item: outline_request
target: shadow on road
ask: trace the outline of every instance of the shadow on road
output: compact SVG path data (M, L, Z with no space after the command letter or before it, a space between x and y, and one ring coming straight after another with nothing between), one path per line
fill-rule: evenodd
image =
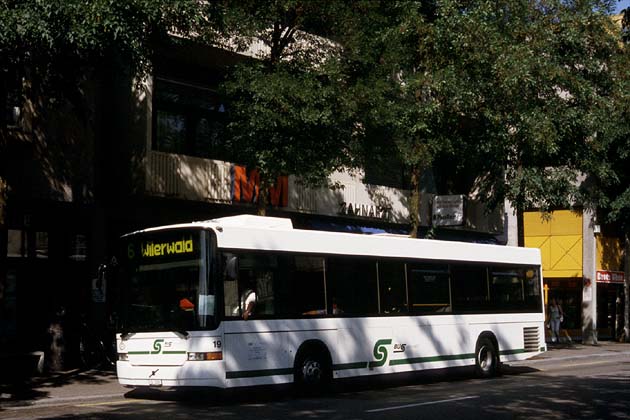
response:
M135 389L125 394L125 398L140 400L163 401L169 401L195 405L200 404L207 406L225 406L241 404L252 404L276 402L299 398L343 398L347 394L414 386L438 384L446 384L467 381L476 380L473 367L438 369L417 372L382 375L336 380L329 389L319 394L305 394L298 392L292 384L284 385L250 387L226 390L211 388L172 389L144 388ZM538 372L537 368L503 365L501 371L501 375L510 376Z
M64 372L49 373L41 376L25 377L19 376L9 376L3 379L0 383L0 411L2 410L1 403L11 403L13 406L22 404L27 405L36 400L41 400L49 397L53 388L59 388L70 385L96 385L110 383L115 377L115 373L110 370L100 370L82 371L77 369Z

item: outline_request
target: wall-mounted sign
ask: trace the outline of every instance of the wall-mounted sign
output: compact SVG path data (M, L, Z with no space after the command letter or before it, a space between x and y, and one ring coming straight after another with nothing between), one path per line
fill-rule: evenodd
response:
M620 284L624 284L624 273L616 271L598 270L596 273L596 281L599 283Z
M384 206L380 206L373 204L365 204L341 202L339 208L338 214L346 216L352 216L388 220L391 212L391 207Z
M432 222L433 226L460 226L464 224L464 195L444 195L442 196L435 196L433 201L432 214Z
M238 165L233 165L231 169L231 180L232 190L231 197L233 202L242 203L248 203L252 204L258 202L260 190L260 173L255 169L248 171L246 167ZM269 188L269 192L268 203L277 207L288 207L288 176L279 176L275 184Z

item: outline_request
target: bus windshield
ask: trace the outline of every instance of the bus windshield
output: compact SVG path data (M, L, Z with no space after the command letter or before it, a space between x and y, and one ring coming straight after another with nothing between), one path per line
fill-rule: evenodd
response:
M125 333L145 331L178 331L184 333L190 330L214 329L216 325L214 284L209 280L210 249L209 232L200 230L169 230L169 231L145 233L133 235L124 238L124 275L121 283L122 287L123 306L121 310L121 331Z

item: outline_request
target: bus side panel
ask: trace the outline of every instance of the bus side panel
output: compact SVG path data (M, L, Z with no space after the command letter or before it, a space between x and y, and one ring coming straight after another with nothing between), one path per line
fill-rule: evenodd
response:
M398 343L393 343L391 358L389 362L390 371L395 372L463 366L471 363L472 356L469 351L469 343L466 325L457 316L445 315L410 319L408 325L400 327L400 338Z
M380 318L346 320L339 333L333 359L336 378L410 371L416 370L468 365L473 363L473 356L468 332L462 320L452 316L437 316L429 318L397 317L393 319L384 319Z
M279 383L286 382L287 371L289 360L286 344L287 333L272 328L263 321L249 320L251 321L229 321L230 328L226 328L225 339L225 367L228 386L244 386Z
M469 326L470 338L473 349L479 336L484 333L489 332L493 334L496 338L501 361L507 361L524 360L534 356L545 350L546 346L544 340L544 326L542 314L504 314L500 315L483 315L469 316ZM535 340L528 343L525 342L526 335L531 339Z

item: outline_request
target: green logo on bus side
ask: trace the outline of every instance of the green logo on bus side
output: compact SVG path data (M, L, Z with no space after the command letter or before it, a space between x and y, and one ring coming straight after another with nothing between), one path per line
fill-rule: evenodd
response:
M153 351L151 351L151 354L160 354L162 350L162 344L164 341L164 339L156 339L153 344Z
M386 346L392 344L392 339L381 339L376 342L373 349L373 353L375 360L368 363L370 368L379 367L384 366L388 358L388 350Z

